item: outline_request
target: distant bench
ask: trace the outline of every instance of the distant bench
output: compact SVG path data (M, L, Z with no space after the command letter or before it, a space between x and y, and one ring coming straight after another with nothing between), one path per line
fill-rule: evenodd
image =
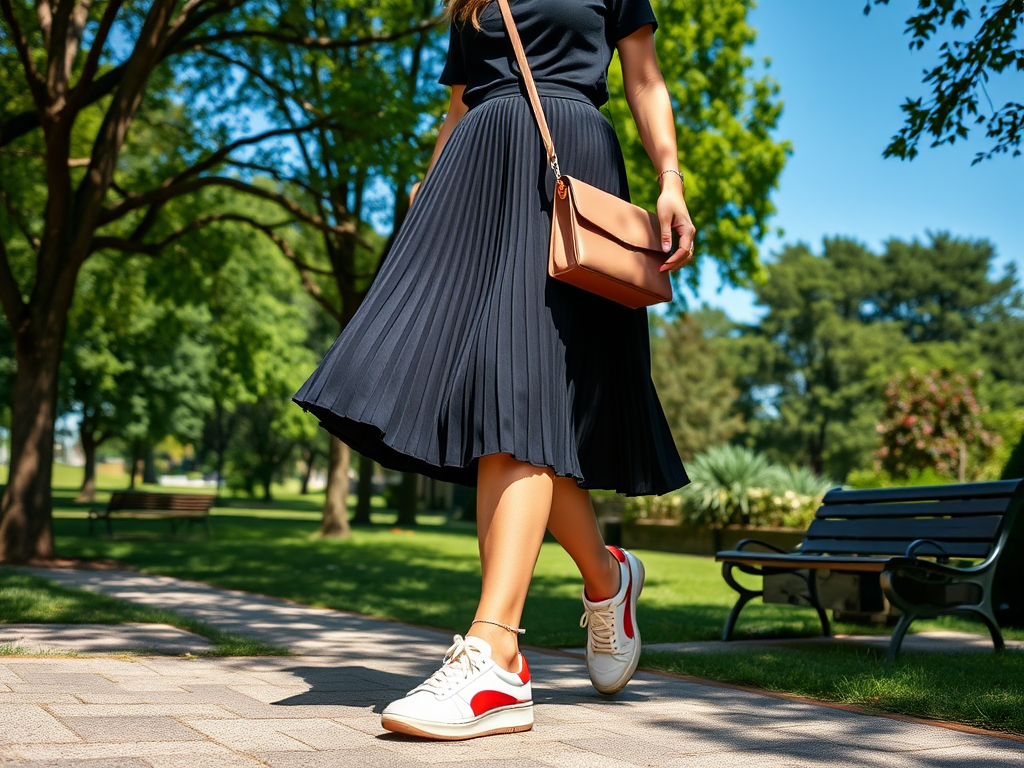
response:
M170 519L172 533L177 533L177 520L187 520L191 526L201 521L206 531L206 537L210 539L210 531L208 523L209 511L218 497L211 495L141 492L114 492L105 508L101 509L93 509L89 511L89 534L93 535L93 523L97 520L105 521L108 535L113 538L112 517L140 519Z
M916 618L962 613L983 620L998 651L1004 646L997 615L1001 611L1020 619L1024 595L1024 526L1019 523L1024 496L1024 479L993 482L867 490L830 490L825 496L797 552L789 552L751 538L740 541L735 550L717 552L715 560L723 563L723 579L741 595L726 620L722 638L729 641L741 610L753 598L761 596L764 601L808 605L816 608L825 636L832 635L826 607L861 609L861 602L874 602L873 610L884 610L882 595L901 612L889 645L888 661L895 660L906 631ZM738 583L732 571L762 576L762 590L752 590ZM951 559L970 561L952 564Z

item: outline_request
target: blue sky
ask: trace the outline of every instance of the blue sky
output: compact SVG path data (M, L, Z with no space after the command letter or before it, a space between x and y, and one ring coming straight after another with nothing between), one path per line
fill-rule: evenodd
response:
M934 48L911 52L903 28L912 7L907 2L875 7L869 15L863 15L864 0L766 0L750 14L750 24L758 30L758 39L751 52L756 61L770 57L769 73L780 83L784 112L775 137L789 139L795 147L773 196L778 212L772 223L786 234L763 243L767 261L782 243L804 241L819 253L823 237L839 234L854 237L877 251L888 237L926 240L928 231L946 230L959 237L987 238L996 246L1000 267L1011 261L1024 268L1024 157L1001 156L971 167L975 152L989 148L982 132L972 132L968 141L935 149L919 144L920 154L912 161L881 158L889 139L903 125L900 105L906 97L928 96L922 81L922 70L936 62ZM723 308L737 321L754 321L760 314L748 290L719 287L713 263L705 259L698 299ZM997 107L1022 90L1024 76L1016 75L991 84L988 90Z

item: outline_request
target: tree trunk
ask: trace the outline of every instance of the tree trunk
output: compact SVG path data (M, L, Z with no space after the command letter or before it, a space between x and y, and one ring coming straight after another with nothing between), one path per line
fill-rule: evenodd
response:
M59 328L43 331L44 338L35 343L21 341L16 345L17 369L15 376L11 406L11 452L8 482L0 504L0 562L24 562L34 558L52 558L54 554L51 489L59 363L64 334L62 322Z
M129 465L129 477L130 477L128 489L133 491L135 488L135 481L139 459L139 448L138 444L133 442L131 449L131 455Z
M84 456L84 480L76 500L79 503L93 502L95 498L96 486L96 454L98 445L93 432L86 419L83 419L80 431L80 435Z
M154 446L151 444L147 444L144 455L143 478L143 483L156 485L158 482L155 466Z
M371 524L371 517L372 481L375 465L372 460L360 454L360 463L357 492L357 502L355 514L352 521L355 524L367 525Z
M418 503L418 497L419 475L415 473L404 473L398 491L398 512L397 525L416 526L416 515Z
M350 536L347 502L349 480L348 476L351 454L351 449L344 443L332 435L330 439L330 447L328 459L326 496L320 533L322 537L343 538Z
M316 461L318 457L318 452L315 448L310 447L306 448L302 448L302 457L306 465L305 471L303 475L300 494L306 496L309 492L309 486L314 469Z
M263 490L263 501L268 502L272 502L273 500L271 488L272 480L271 473L268 472L262 479L261 483Z

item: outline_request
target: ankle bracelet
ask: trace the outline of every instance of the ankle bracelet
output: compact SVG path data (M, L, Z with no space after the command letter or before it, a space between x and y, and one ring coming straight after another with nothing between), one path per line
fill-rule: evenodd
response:
M487 623L496 625L514 633L521 634L525 633L526 629L511 626L500 622L476 619L470 624L477 623Z

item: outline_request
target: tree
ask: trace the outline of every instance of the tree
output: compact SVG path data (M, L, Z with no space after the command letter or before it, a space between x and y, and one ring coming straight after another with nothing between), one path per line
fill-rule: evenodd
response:
M653 4L660 25L654 36L659 64L668 88L676 122L677 143L683 151L679 166L686 178L687 205L698 227L695 258L712 257L727 283L743 284L764 278L758 244L769 231L769 221L776 210L770 198L792 147L789 141L775 141L770 134L777 126L782 109L778 84L768 76L753 78L752 61L745 51L756 39L756 30L747 24L747 15L754 4L752 0L717 0L713 2L692 2L688 0L655 0ZM653 209L660 189L624 96L621 69L616 54L607 73L610 100L604 109L619 136L629 173L632 202ZM687 282L696 288L700 270L689 267L685 272ZM685 310L683 294L677 293L672 312Z
M186 443L198 438L204 413L210 408L207 386L211 354L201 339L210 315L204 307L188 304L180 305L161 295L158 285L148 279L147 271L158 267L147 259L137 258L122 261L101 253L84 267L69 317L69 331L62 369L62 412L75 411L80 417L79 433L85 458L85 473L79 501L92 501L95 493L95 462L97 449L113 437L121 438L137 454L152 455L152 446L169 434Z
M914 367L986 371L977 396L993 409L985 417L1011 425L1018 423L1010 416L1024 406L1024 378L1019 357L1024 344L1024 312L1014 270L990 278L995 253L989 242L954 239L942 233L931 236L931 243L888 241L881 256L846 238L825 238L822 255L816 256L804 245L786 246L770 266L768 282L756 288L757 302L769 311L760 323L742 328L738 338L719 337L717 341L730 367L737 372L738 407L749 425L746 440L782 463L799 463L842 479L850 469L868 467L876 442L875 425L881 420L885 387L897 375Z
M966 139L970 131L969 124L984 126L986 137L994 142L988 152L977 152L972 165L999 154L1011 153L1015 158L1021 154L1021 138L1024 131L1024 103L1009 101L997 108L990 99L986 85L993 75L1024 71L1024 50L1016 46L1017 37L1024 22L1024 0L993 0L976 7L977 18L972 20L972 10L967 3L956 0L920 0L917 5L918 12L907 20L905 32L911 35L910 50L920 50L944 29L963 30L974 21L975 33L973 39L944 42L939 45L939 62L925 71L923 83L931 88L931 100L925 104L922 98L908 98L901 107L906 117L904 125L883 152L883 156L912 160L918 153L918 144L923 139L932 138L931 147L954 143L959 139ZM873 5L888 4L890 0L867 0L863 13L868 14Z
M242 0L178 3L172 0L126 5L119 0L88 3L40 1L35 10L1 0L0 71L5 73L0 95L5 107L0 123L0 173L6 203L0 223L0 306L13 333L17 367L12 396L10 477L0 504L0 560L20 561L53 555L51 479L59 368L77 276L84 262L97 250L155 254L194 231L224 220L215 212L178 228L168 227L163 213L176 199L211 186L230 187L273 202L295 219L317 229L334 227L278 192L248 184L240 175L218 175L225 166L247 167L237 156L272 137L328 128L330 119L316 119L283 129L235 137L217 117L232 100L231 71L217 55L218 45L248 38L269 38L308 49L373 45L437 25L437 19L392 31L375 30L356 40L333 40L294 32L305 7L268 5ZM120 155L131 142L134 123L149 107L171 103L194 120L149 123L154 131L165 131L177 153L157 152L145 173L128 173ZM271 235L273 226L249 220ZM171 65L181 64L179 80Z
M241 92L248 108L258 112L268 124L287 130L311 117L332 116L333 130L308 131L295 139L291 162L275 168L275 177L304 208L335 227L308 233L301 250L278 244L302 277L304 287L334 323L334 334L322 344L324 351L355 314L402 224L409 205L407 188L412 178L425 170L443 109L445 89L435 85L430 62L440 63L433 0L396 0L382 5L354 4L346 0L329 0L304 7L301 15L289 20L314 35L355 39L372 37L376 27L417 20L418 32L369 47L324 47L308 50L284 45L272 38L242 40L232 46L220 46L217 55L239 67L245 79ZM347 536L349 531L347 500L351 449L332 436L328 457L329 469L321 529L323 536ZM386 208L392 233L382 238L370 225L371 217L379 219ZM360 506L368 509L369 499L360 497Z
M873 287L877 272L877 258L857 242L838 238L825 240L823 257L814 256L805 245L786 246L770 267L768 282L756 287L757 303L769 308L759 325L746 327L737 342L748 361L738 384L741 391L748 393L745 402L751 442L777 462L807 465L813 472L841 478L859 462L867 460L875 443L874 428L884 387L907 345L896 323L864 322L865 296Z
M686 313L669 322L655 314L651 314L652 330L652 376L678 450L683 459L690 459L709 448L729 441L744 425L743 417L733 407L739 393L733 385L733 375L707 335L696 313Z
M992 452L1000 437L984 429L980 417L983 410L977 401L972 386L981 379L981 371L975 371L968 377L948 369L936 369L922 376L912 369L908 374L895 378L886 389L884 417L878 426L882 444L876 452L876 459L880 468L896 478L908 478L914 470L935 469L941 474L957 478L961 483L973 477Z

